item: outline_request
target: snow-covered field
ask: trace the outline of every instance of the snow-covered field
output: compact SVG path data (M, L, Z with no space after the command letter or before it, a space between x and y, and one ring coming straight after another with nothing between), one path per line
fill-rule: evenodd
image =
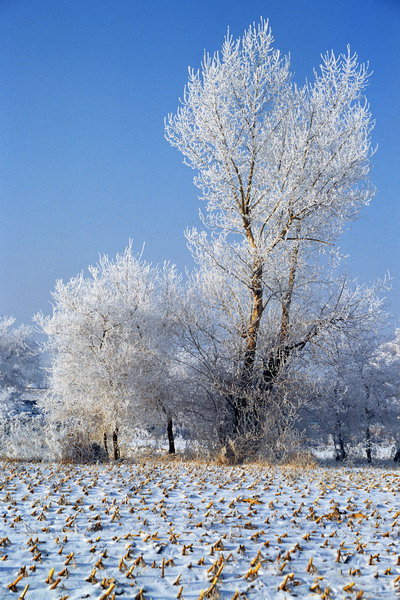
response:
M400 595L400 471L379 469L305 469L261 466L219 467L177 462L140 465L117 464L84 466L8 463L1 464L0 497L0 599L44 599L135 599L278 599L302 598L392 600Z

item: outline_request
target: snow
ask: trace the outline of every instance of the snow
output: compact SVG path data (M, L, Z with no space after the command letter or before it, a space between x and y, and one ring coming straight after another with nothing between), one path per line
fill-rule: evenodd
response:
M309 599L393 599L400 590L400 507L398 502L400 475L399 470L364 468L319 468L269 467L258 465L231 467L175 462L156 462L147 464L73 465L18 463L2 463L0 486L0 599L24 597L28 600L101 598L148 599L195 599L202 598L283 600L298 597Z

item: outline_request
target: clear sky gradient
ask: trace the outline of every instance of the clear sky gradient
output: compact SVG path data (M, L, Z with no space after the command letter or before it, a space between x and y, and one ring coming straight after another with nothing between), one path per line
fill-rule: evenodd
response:
M349 44L374 71L367 94L376 123L373 140L379 147L374 159L371 178L377 189L377 196L358 221L350 225L340 244L342 251L349 254L348 268L350 275L368 283L390 271L394 279L388 299L394 325L400 325L400 209L400 0L0 0L0 314L14 315L19 322L29 322L36 311L50 312L50 292L57 277L67 280L97 261L99 253L113 255L123 250L131 237L138 252L145 241L144 258L158 264L169 258L182 270L193 265L182 233L187 226L198 225L198 192L192 183L193 172L182 164L182 156L164 140L163 119L170 112L175 112L187 78L187 66L199 67L204 49L212 52L220 48L228 25L235 38L261 16L269 19L277 48L290 53L296 81L301 82L320 64L320 54L331 49L339 53Z

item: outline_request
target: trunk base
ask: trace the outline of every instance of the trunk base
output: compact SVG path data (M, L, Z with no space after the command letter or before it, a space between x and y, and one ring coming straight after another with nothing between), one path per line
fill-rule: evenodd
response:
M113 441L113 453L115 461L120 459L120 452L118 438L118 428L116 428L113 433L112 437Z
M171 417L169 417L167 423L167 432L169 448L168 453L172 455L175 455L176 453L174 436L173 427L173 422Z

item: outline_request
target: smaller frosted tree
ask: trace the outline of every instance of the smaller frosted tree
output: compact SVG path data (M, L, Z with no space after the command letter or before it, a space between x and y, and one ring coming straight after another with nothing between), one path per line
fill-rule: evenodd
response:
M41 374L39 364L39 346L32 337L32 328L24 325L15 328L15 319L11 317L1 317L0 323L0 431L2 451L8 454L10 450L14 456L18 445L14 439L22 423L33 423L34 417L31 407L24 402L24 394L29 385L38 385L41 381Z
M337 462L345 460L351 447L363 445L368 462L372 462L374 450L374 443L378 441L377 431L386 428L388 423L387 398L387 388L388 374L378 363L385 334L387 316L379 296L387 284L386 280L376 283L372 289L361 286L356 289L351 305L353 310L352 320L346 319L346 327L327 331L319 340L319 344L310 347L308 371L314 383L313 401L304 407L302 425L306 427L310 437L326 440L332 438L335 448Z
M38 379L38 345L32 338L32 329L24 325L17 327L13 327L15 320L13 317L2 317L0 320L0 387L2 391L10 390L9 391L20 392L29 384Z
M380 345L371 364L371 370L374 374L374 381L375 387L379 389L381 396L385 398L384 406L386 415L385 424L385 431L391 435L395 442L395 451L394 458L395 462L400 462L400 359L400 329L397 329L392 339Z
M166 342L171 330L167 314L169 306L159 289L167 290L170 295L177 281L174 267L165 266L162 275L149 264L133 256L130 244L124 252L113 260L103 255L96 267L89 267L89 278L82 274L65 283L58 280L53 295L54 307L52 316L37 315L35 319L44 333L48 335L47 349L53 354L50 372L50 392L46 400L46 411L51 421L61 424L70 435L86 438L87 443L103 443L108 454L110 435L113 441L113 456L117 459L120 455L119 433L127 434L132 427L138 424L146 409L162 406L166 415L171 418L164 390L168 383Z
M2 399L3 411L3 415L7 412L13 412L18 411L17 402L23 392L29 384L36 384L40 381L39 358L39 351L38 344L32 339L32 328L22 325L19 327L13 327L15 320L13 317L2 317L0 320L0 391Z

